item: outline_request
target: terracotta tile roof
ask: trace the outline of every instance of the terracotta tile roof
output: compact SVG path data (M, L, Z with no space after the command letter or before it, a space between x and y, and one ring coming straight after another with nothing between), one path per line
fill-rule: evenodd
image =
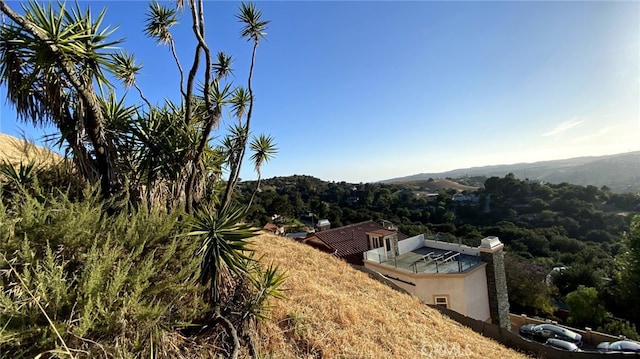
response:
M278 226L272 223L268 223L262 228L268 231L274 232L275 233L278 228Z
M383 229L378 229L374 231L366 232L368 233L375 234L381 236L389 235L390 234L395 233L395 231L390 230L382 228Z
M340 258L356 259L358 255L361 263L362 253L370 249L368 247L367 233L374 233L382 235L390 234L395 232L386 229L381 225L372 220L367 221L336 228L315 233L307 239L316 238L320 240L333 250L336 256ZM409 237L406 235L398 232L398 240L402 240Z

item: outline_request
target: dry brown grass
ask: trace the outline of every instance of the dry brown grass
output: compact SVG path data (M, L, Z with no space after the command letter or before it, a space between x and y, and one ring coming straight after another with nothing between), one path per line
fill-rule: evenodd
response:
M417 298L395 291L360 272L332 256L286 238L265 234L256 238L254 246L258 255L264 255L263 264L274 263L287 272L285 300L272 300L271 319L259 324L260 350L264 353L271 353L274 358L496 358L527 358L522 355L476 333L421 303Z
M437 178L431 181L427 180L414 180L391 182L394 184L401 184L411 186L420 187L427 190L432 191L437 191L443 189L455 189L459 191L469 190L470 191L477 190L478 187L464 185L452 180L447 179L443 178Z
M21 162L28 162L33 160L40 164L52 164L60 161L62 157L51 151L24 140L8 135L0 133L0 159L15 165Z
M267 234L256 237L254 247L259 255L264 255L263 264L274 263L287 272L287 279L284 285L287 300L270 300L273 306L269 320L260 323L257 343L260 351L274 358L496 358L506 359L526 357L476 333L442 315L437 311L422 304L417 298L397 292L359 272L332 256L288 239ZM35 158L39 161L54 161L60 158L48 150L31 145L11 136L0 134L0 157L14 163ZM199 350L193 347L193 357L198 357Z

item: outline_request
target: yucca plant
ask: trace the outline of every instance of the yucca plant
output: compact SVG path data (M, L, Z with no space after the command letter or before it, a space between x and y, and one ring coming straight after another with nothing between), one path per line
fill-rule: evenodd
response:
M24 191L31 190L37 187L37 179L40 167L33 159L27 163L21 162L16 165L6 162L7 161L0 162L0 180L6 181L6 188L10 191Z
M82 11L79 6L68 10L64 3L43 5L33 1L23 7L24 15L17 14L2 0L0 10L13 21L3 25L0 31L0 81L7 86L8 99L16 108L19 117L35 124L50 123L57 127L74 153L74 159L82 163L79 167L85 177L95 183L101 182L104 197L110 196L118 179L114 166L115 160L105 129L105 121L94 85L101 89L110 84L104 71L111 60L110 49L121 41L108 39L114 29L102 28L103 11L94 20L90 10ZM89 153L94 154L96 160L91 162Z
M231 164L229 178L222 201L222 205L227 205L231 200L232 194L239 177L242 163L246 149L247 141L252 119L254 103L254 96L252 82L257 48L260 40L265 38L267 26L270 21L262 19L262 11L257 8L253 3L243 3L239 7L239 13L235 16L243 26L241 32L241 36L247 40L253 42L252 53L249 71L247 79L247 89L245 95L244 91L236 93L236 99L248 100L246 115L246 119L242 127L246 128L246 136L240 137L241 141L236 157L240 160ZM244 110L241 111L235 110L235 114L240 116L244 115ZM244 106L239 107L244 109Z
M162 348L163 339L176 321L203 317L203 296L217 313L214 320L232 334L238 318L261 317L261 304L268 295L278 296L274 289L281 280L273 267L261 274L249 254L248 239L258 232L244 222L245 207L235 203L233 196L249 140L254 102L252 80L258 43L265 35L267 21L261 19L261 12L252 4L241 4L237 17L243 25L241 35L253 44L246 89L230 83L232 57L223 52L213 53L205 39L204 0L188 1L196 44L192 66L183 73L170 29L177 22L182 1L174 8L154 2L149 7L144 32L159 42L169 45L180 74L180 101L157 106L145 98L135 79L141 68L132 55L116 47L121 41L111 39L112 28L102 26L104 11L93 17L89 6L68 8L64 3L41 4L33 1L24 6L22 16L11 9L6 1L0 1L0 11L9 18L0 31L0 84L7 87L8 98L24 121L57 126L61 140L72 153L76 171L93 186L72 201L63 188L35 199L27 194L20 203L10 203L11 219L0 223L9 239L0 244L0 250L10 261L12 253L21 253L10 283L19 275L47 311L52 310L55 328L60 327L64 342L71 343L94 356L101 346L118 357L147 356L149 347ZM211 145L213 131L221 123L226 105L237 122L228 138L227 149ZM276 153L270 137L258 137L253 162L260 176L261 165ZM225 293L247 293L255 286L256 292L245 308L253 315L234 312L243 305L223 302ZM108 80L113 76L126 88L135 87L144 103L131 105ZM30 168L7 173L19 183L39 188ZM45 292L62 282L69 286L66 299L51 304ZM36 333L45 323L32 306L22 307ZM38 266L43 260L57 269L56 279L46 283ZM18 297L3 284L4 304ZM18 336L21 329L14 321L4 329ZM179 301L193 302L194 306L175 305ZM56 342L50 337L42 352ZM224 169L229 169L227 182L223 181ZM100 199L93 192L100 187ZM189 279L198 275L198 284ZM102 344L90 345L95 338Z
M198 254L200 258L200 272L199 276L201 284L209 287L210 302L215 306L219 305L221 282L226 271L239 275L248 274L248 269L246 263L251 258L247 255L250 251L248 239L257 235L259 230L243 222L244 214L244 209L228 206L218 210L212 210L208 207L204 207L195 215L191 226L192 230L186 235L201 237L201 242Z
M259 190L262 177L261 176L261 171L263 163L267 162L274 157L278 150L274 143L274 139L270 136L261 134L257 137L253 137L250 147L253 153L250 158L254 165L254 168L258 176L256 187L247 205L247 211L251 206L256 194Z
M267 302L268 298L283 299L286 298L281 288L286 278L286 273L280 270L278 266L271 264L266 268L263 268L258 261L254 261L250 272L249 279L256 293L247 301L244 316L247 319L264 320L268 318L268 313L271 308Z

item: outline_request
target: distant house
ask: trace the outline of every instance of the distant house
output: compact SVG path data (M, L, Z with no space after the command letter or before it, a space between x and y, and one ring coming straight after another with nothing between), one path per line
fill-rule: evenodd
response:
M271 222L272 222L278 225L284 225L285 222L287 222L287 218L284 216L277 214L273 214L271 217Z
M377 272L426 303L441 306L478 320L489 321L506 328L510 328L509 308L504 261L503 245L497 237L485 237L479 247L471 247L455 243L438 241L436 237L426 240L423 234L399 242L391 251L385 242L377 248L364 252L364 267Z
M309 211L303 211L299 213L299 215L298 219L305 225L315 230L316 226L316 224L319 220L318 215Z
M439 195L438 193L427 193L423 195L427 200L428 201L434 201L438 199Z
M277 235L284 235L285 229L284 231L284 226L271 223L267 223L263 228L265 230Z
M453 195L452 200L454 202L463 204L467 204L476 206L480 203L479 202L480 197L476 194L468 194L458 193Z
M319 231L324 231L329 230L331 225L329 220L327 219L320 219L316 225L316 230Z
M397 231L394 227L388 226L386 227L372 220L367 221L336 228L315 232L300 241L304 243L331 254L352 264L363 265L363 253L373 248L377 248L385 245L392 250L396 247L398 242L409 237Z

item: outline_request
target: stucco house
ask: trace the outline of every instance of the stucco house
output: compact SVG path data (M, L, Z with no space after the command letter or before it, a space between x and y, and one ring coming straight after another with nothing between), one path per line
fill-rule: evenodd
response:
M330 229L331 225L330 221L327 219L320 219L316 225L316 231L320 232L321 231L325 231Z
M334 255L352 264L363 265L363 253L371 249L381 247L385 245L392 250L397 247L397 243L409 237L399 231L388 222L378 223L372 220L317 232L311 234L300 241L321 250Z
M273 223L268 223L262 228L265 230L277 235L284 235L285 231L285 230L284 226L275 224Z
M366 251L363 255L364 267L377 272L426 303L442 306L472 318L483 321L490 321L506 328L510 328L508 298L504 265L503 245L497 237L485 237L478 248L459 244L438 241L436 237L426 238L423 234L397 242L395 247L384 242L377 248Z

